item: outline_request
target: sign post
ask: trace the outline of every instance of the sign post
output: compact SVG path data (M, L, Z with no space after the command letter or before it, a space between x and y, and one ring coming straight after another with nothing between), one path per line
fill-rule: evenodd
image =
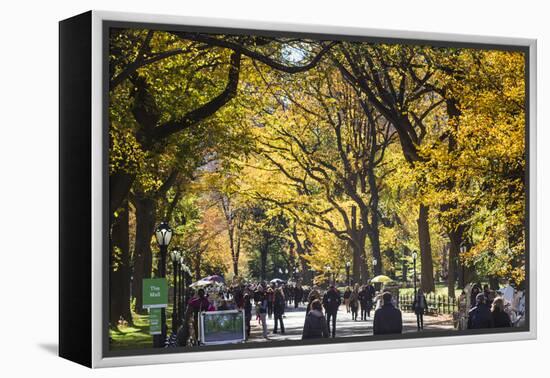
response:
M168 301L168 286L166 278L153 278L151 279L143 279L142 289L143 299L143 308L149 309L154 308L166 308Z
M160 335L162 331L161 320L161 309L159 308L150 308L149 311L149 321L150 325L149 334L152 335Z
M152 335L162 335L162 309L167 307L168 301L168 286L166 278L153 278L151 279L143 279L142 286L143 308L149 309L149 318L150 328L149 333Z

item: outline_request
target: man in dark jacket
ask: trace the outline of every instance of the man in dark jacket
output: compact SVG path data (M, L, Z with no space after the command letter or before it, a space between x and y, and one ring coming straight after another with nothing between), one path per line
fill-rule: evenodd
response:
M276 334L277 332L278 324L280 323L281 334L285 334L285 330L282 316L284 312L286 303L284 295L282 290L283 289L279 288L274 291L274 303L273 307L274 313L274 320L275 320L273 333Z
M294 307L297 308L299 307L299 303L301 302L303 294L303 291L300 285L296 285L294 289Z
M317 298L311 302L311 310L306 316L302 335L302 339L327 338L329 337L329 332L326 319L324 315L323 315L321 302Z
M468 329L474 329L493 328L494 326L493 318L489 307L486 303L486 297L484 293L479 293L476 297L476 306L472 308L469 312L468 317Z
M401 311L393 306L391 293L385 292L383 295L383 306L375 312L373 324L373 335L388 334L398 334L402 333L402 327L403 327Z
M341 303L340 293L335 287L334 285L331 285L329 289L323 297L323 305L325 309L327 320L327 326L330 331L330 323L332 319L332 337L335 338L336 326L336 318L338 309Z
M368 316L370 319L370 313L373 307L373 299L375 292L373 285L365 285L359 294L359 298L361 306L361 320L367 320Z
M250 297L250 296L247 292L243 297L243 305L245 318L245 322L246 338L247 340L250 336L250 324L252 316L252 303Z

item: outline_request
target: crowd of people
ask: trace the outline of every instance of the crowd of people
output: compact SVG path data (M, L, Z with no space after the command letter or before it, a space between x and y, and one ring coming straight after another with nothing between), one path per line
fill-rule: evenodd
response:
M468 289L469 293L464 290L459 299L461 310L462 321L459 328L475 329L494 328L507 328L515 326L520 326L525 320L525 295L523 291L515 288L509 283L504 288L497 290L490 290L489 285L471 284Z
M268 322L273 321L272 334L285 334L285 311L290 307L306 306L305 316L301 339L337 337L337 316L342 304L353 321L373 320L373 335L402 333L403 327L402 314L397 302L398 298L390 292L382 290L377 291L371 283L361 286L346 287L342 292L332 284L323 291L317 286L312 287L278 282L237 284L231 286L219 285L206 290L202 288L188 293L187 306L184 323L180 329L179 343L185 345L186 340L197 335L198 314L203 311L230 310L236 309L244 311L246 339L250 338L252 321L255 321L261 329L262 337L269 340ZM523 316L525 309L525 299L523 293L516 290L509 285L498 291L489 290L489 286L470 285L462 294L458 300L460 321L456 325L458 329L469 329L511 327L517 325ZM419 332L424 329L424 315L428 310L428 300L420 288L414 296L411 310L415 313ZM374 309L374 318L370 317Z

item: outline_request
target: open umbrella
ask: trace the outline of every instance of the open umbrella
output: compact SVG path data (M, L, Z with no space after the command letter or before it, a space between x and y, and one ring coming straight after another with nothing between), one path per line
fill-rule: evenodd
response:
M211 285L212 285L215 283L212 281L200 280L196 282L195 282L189 286L194 288L197 287L205 287Z
M276 284L279 285L277 284L285 283L285 281L279 278L275 278L271 280L270 283L275 284Z
M394 281L389 277L385 275L379 275L375 277L370 281L373 283L386 283Z
M208 281L222 283L224 283L224 278L218 275L212 275L204 278L201 280Z

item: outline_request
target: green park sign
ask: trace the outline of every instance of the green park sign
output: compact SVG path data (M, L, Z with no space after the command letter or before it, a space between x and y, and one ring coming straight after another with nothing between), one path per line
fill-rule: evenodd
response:
M150 308L149 311L149 321L150 327L149 331L150 335L157 335L161 334L161 329L162 325L161 318L161 309L159 308Z
M143 299L143 308L156 309L163 308L167 307L168 299L168 286L166 278L155 278L153 279L143 279L142 289Z

